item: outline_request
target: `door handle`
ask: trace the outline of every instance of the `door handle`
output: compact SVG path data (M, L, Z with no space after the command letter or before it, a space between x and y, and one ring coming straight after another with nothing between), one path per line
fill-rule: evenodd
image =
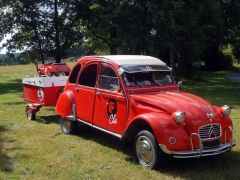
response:
M99 97L101 94L101 92L97 92L96 95Z
M79 88L77 87L75 87L75 92L78 92Z

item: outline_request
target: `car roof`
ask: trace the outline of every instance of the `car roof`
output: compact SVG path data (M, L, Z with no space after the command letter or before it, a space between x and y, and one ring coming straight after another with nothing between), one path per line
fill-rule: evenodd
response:
M98 56L109 60L110 60L114 62L120 66L140 65L157 65L166 66L166 63L165 63L159 59L154 57L141 55L108 55L106 56Z

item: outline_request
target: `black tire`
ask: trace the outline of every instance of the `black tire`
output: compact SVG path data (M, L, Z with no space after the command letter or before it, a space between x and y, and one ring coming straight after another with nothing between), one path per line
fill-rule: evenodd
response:
M70 134L75 134L77 131L77 122L75 121L71 121L66 118L60 117L60 127L63 133L67 135Z
M143 130L139 132L135 138L134 145L135 154L139 164L145 168L154 169L159 165L159 161L163 158L163 154L158 146L157 142L153 134L150 132L146 130Z
M30 107L28 106L26 106L25 112L28 120L35 120L36 118L36 114L30 111Z

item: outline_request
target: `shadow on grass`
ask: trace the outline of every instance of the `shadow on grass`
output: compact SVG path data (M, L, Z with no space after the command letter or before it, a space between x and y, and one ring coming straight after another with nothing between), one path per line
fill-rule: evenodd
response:
M198 158L194 159L174 159L169 156L165 162L164 167L158 168L160 169L154 170L158 173L164 174L175 177L180 177L186 179L191 179L214 178L212 179L218 178L223 179L227 178L234 179L238 179L240 176L240 152L231 151L218 156ZM112 149L123 152L126 156L127 155L125 160L131 163L137 164L136 160L134 156L132 145L128 145L124 144L117 138L101 131L90 127L79 122L78 132L74 135L87 140L93 141L97 143ZM59 125L59 119L57 115L51 116L40 116L36 121L42 124L42 119L46 120L49 124L54 123Z
M85 139L94 141L104 146L106 146L112 149L118 150L124 152L125 154L132 155L126 159L131 162L135 161L133 157L132 150L129 146L126 146L117 138L101 131L94 128L88 126L79 122L78 125L78 130L76 134L75 135ZM45 123L50 124L54 123L59 125L60 127L59 116L57 115L51 115L49 116L41 116L37 117L36 122L40 123L47 122Z
M112 147L110 148L121 150L117 148L121 148L122 146L123 145L119 146L119 139L115 137L105 133L101 131L83 124L79 122L78 125L78 130L76 134L75 135L83 138L88 140L92 140L97 142L105 146ZM54 123L59 125L60 126L59 116L57 115L51 115L49 116L40 116L36 118L35 122L42 123L43 123L44 120L47 124L51 124Z
M240 177L240 153L232 151L224 154L213 157L206 157L198 159L175 159L168 157L164 166L154 171L158 173L165 174L169 176L179 177L187 179L198 179L214 177L224 178L236 179ZM102 145L118 151L120 151L127 155L125 160L131 163L137 164L135 157L134 158L133 146L128 144L124 144L117 138L97 130L89 127L85 125L80 125L80 130L76 135L87 140L91 140L96 142Z
M198 159L175 159L171 158L166 164L167 165L163 168L158 170L159 173L169 175L176 177L180 177L186 179L239 179L240 175L240 165L239 167L240 159L240 153L238 152L232 151L221 155L209 157L205 157Z
M175 159L171 157L168 157L164 166L155 170L157 173L164 174L168 176L176 177L180 177L186 179L207 179L211 178L216 179L214 178L228 179L226 178L234 179L238 179L240 176L240 153L232 151L217 156L211 157L205 157L198 159ZM75 135L88 140L95 141L97 143L112 149L123 152L126 156L125 160L131 163L138 165L135 156L134 158L133 146L129 144L124 144L117 138L97 130L89 127L85 125L80 125L80 131Z
M5 148L3 144L5 140L4 139L2 136L2 133L7 130L2 126L0 124L0 171L7 172L12 172L13 170L13 158L12 158L8 156Z
M76 134L75 135L87 140L95 141L97 143L112 149L115 150L123 152L127 156L125 160L132 163L136 163L136 161L134 157L134 154L132 150L132 145L127 145L123 143L120 139L116 137L103 132L94 128L93 128L81 123L78 123L78 130Z
M18 101L20 102L10 102L2 103L5 105L19 105L26 104L26 102L22 101Z
M13 80L8 80L8 83L0 83L1 94L12 93L17 93L22 91L21 79L15 79Z
M48 116L37 116L36 120L34 120L35 122L49 124L56 123L54 124L59 124L59 116L57 115L50 115Z

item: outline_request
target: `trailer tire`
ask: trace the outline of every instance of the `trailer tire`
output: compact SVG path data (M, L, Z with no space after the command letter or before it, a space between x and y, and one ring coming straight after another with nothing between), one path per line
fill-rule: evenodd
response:
M77 132L77 128L78 126L76 121L71 121L66 118L62 117L60 117L60 127L62 131L65 135L74 134Z
M28 120L35 120L36 118L36 114L30 111L30 107L28 106L26 106L25 112Z

